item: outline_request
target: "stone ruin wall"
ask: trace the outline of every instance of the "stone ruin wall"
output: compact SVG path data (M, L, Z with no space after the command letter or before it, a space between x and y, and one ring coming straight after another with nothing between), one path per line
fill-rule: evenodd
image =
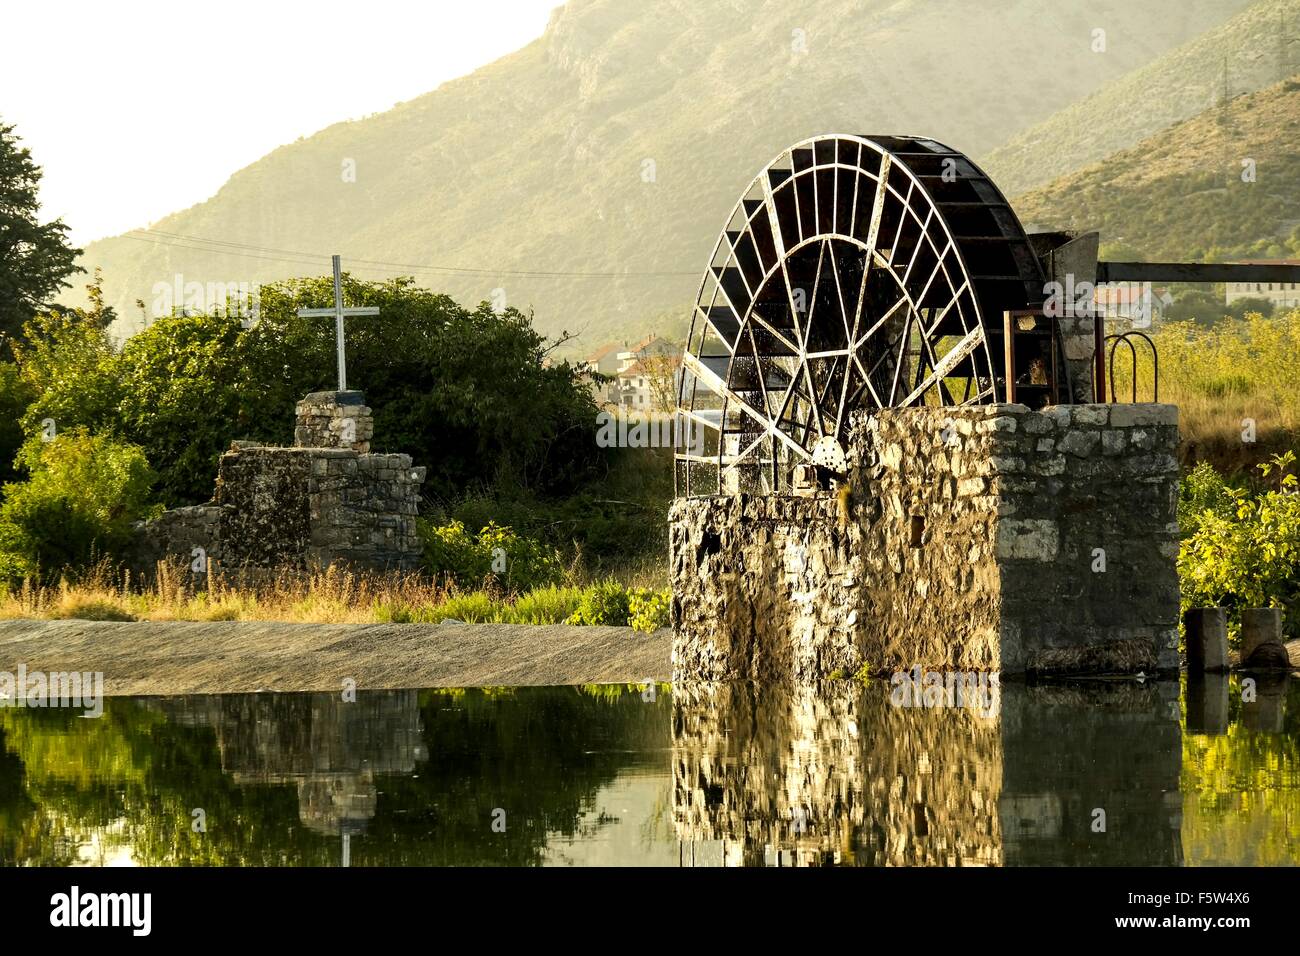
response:
M674 590L675 672L681 677L815 680L837 671L852 673L864 662L877 672L922 667L940 670L999 670L1005 672L1152 671L1177 667L1176 407L1159 405L1059 406L1038 413L1016 404L977 407L889 409L850 424L847 488L810 497L743 494L678 500L670 513L670 573ZM1104 551L1105 571L1095 571L1096 548Z
M370 409L364 406L358 392L336 393L314 393L298 404L296 440L326 443L289 448L264 446L254 442L236 442L220 458L214 498L208 504L171 510L139 528L133 566L142 574L152 573L160 560L190 567L194 547L202 547L215 570L231 572L247 569L305 570L338 564L358 569L410 570L419 566L422 548L416 529L420 486L426 476L424 467L413 467L409 455L367 453L373 428Z

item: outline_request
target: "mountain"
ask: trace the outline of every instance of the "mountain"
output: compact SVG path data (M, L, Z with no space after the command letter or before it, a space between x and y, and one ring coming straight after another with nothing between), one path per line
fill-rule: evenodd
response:
M1300 67L1300 0L1260 0L1198 37L1170 51L1013 137L984 158L982 166L1009 196L1025 192L1128 147L1224 101L1225 87L1229 98L1282 81ZM1113 38L1110 50L1127 40Z
M956 0L820 0L795 11L787 0L573 0L555 12L542 38L511 55L380 115L334 125L272 153L234 175L212 199L159 221L149 235L131 234L91 244L82 260L87 268L104 267L107 299L119 311L121 333L141 324L137 298L151 308L155 283L259 281L328 271L328 253L342 253L347 270L366 279L403 273L472 304L487 298L534 310L540 330L580 332L579 351L611 339L637 338L651 316L688 307L723 220L751 177L785 145L825 131L926 133L977 156L1238 13L1248 0L1151 0L1118 5L1106 0L1013 0L992 5ZM1111 38L1104 54L1092 52L1095 29Z
M1230 248L1289 236L1300 222L1300 78L1300 73L1285 82L1231 100L1226 110L1217 106L1146 139L1137 144L1011 201L1025 225L1100 230L1103 243L1117 243L1152 261L1198 259L1217 247Z

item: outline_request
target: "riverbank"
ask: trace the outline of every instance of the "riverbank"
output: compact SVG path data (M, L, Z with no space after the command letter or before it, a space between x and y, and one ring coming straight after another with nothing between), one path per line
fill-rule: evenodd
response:
M103 672L107 696L256 692L341 691L349 678L359 690L436 687L509 686L666 681L671 678L671 632L666 629L647 634L624 627L488 624L315 624L270 622L128 622L0 619L0 671L15 673L21 663L30 672Z

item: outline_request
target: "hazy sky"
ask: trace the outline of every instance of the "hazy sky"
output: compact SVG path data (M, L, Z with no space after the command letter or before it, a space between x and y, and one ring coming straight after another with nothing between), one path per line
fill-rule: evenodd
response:
M287 2L283 0L128 0L88 2L39 1L4 4L0 13L8 39L0 65L0 120L12 125L45 173L41 195L45 218L64 217L77 244L143 226L211 196L231 174L271 150L336 122L386 110L525 45L542 33L550 12L563 0L390 0Z

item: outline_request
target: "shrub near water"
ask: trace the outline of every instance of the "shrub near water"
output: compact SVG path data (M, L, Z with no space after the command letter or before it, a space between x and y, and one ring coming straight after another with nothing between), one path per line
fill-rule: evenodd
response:
M0 580L13 580L40 575L53 581L67 568L86 568L99 556L119 554L130 542L133 521L156 514L159 509L149 503L155 477L140 448L80 430L59 435L48 442L35 438L28 441L20 452L16 463L30 474L27 481L6 483L0 513Z
M668 589L658 591L644 588L638 588L631 591L629 597L629 625L635 630L648 633L668 626L670 622L671 593Z
M570 624L590 626L596 625L623 626L628 625L629 607L629 596L627 590L616 581L611 579L595 584L586 590L578 607L566 622Z
M1276 480L1276 489L1253 494L1244 489L1232 488L1206 467L1199 467L1185 479L1180 504L1180 520L1185 534L1178 561L1183 607L1221 606L1228 609L1235 644L1241 608L1281 606L1288 633L1295 637L1300 628L1296 619L1300 606L1300 498L1296 476L1286 472L1296 458L1290 451L1259 467L1265 479Z

